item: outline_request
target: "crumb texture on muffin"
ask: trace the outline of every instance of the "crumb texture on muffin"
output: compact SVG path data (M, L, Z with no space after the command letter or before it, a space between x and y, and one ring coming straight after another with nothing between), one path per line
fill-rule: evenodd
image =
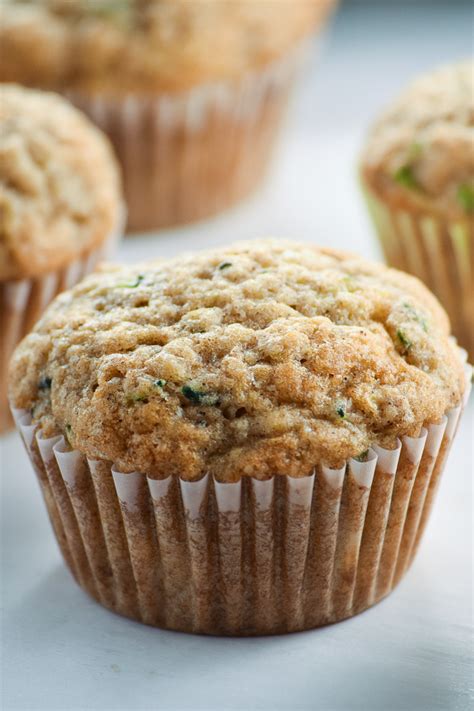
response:
M120 184L117 166L107 139L78 111L57 95L25 89L15 85L0 85L0 279L16 279L28 276L34 276L59 268L98 245L108 237L119 219L120 203Z
M413 82L385 112L372 128L362 158L362 172L369 185L376 193L396 206L439 212L450 217L468 217L474 215L474 62L464 61L455 65L442 68Z
M0 44L3 48L0 75L3 81L14 81L44 88L60 89L67 88L108 91L184 90L200 83L237 77L277 59L324 20L335 0L266 0L262 3L243 0L81 0L5 0L0 16Z
M359 456L375 442L394 447L398 436L419 434L422 423L438 421L447 410L460 402L464 387L463 368L443 309L417 279L341 252L275 240L238 243L233 247L129 267L109 267L58 297L35 328L16 351L9 374L13 406L29 409L47 436L63 432L71 445L94 459L104 459L118 465L122 471L140 471L160 478L172 474L191 480L209 472L221 480L232 481L246 475L264 478L275 474L306 475L318 461L337 468L350 456Z

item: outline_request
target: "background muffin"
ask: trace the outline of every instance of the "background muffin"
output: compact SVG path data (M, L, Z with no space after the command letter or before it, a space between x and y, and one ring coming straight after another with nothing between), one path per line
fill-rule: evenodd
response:
M17 350L11 368L11 399L30 454L37 466L63 554L80 584L107 607L151 624L190 631L248 634L302 629L342 619L364 609L388 593L409 565L423 530L467 387L461 357L450 337L447 316L431 294L414 278L342 253L283 242L262 241L166 261L104 271L59 297ZM77 522L71 529L71 501ZM87 550L87 566L79 554Z
M371 130L362 158L362 177L372 215L388 262L421 278L438 296L449 313L455 335L474 359L474 66L471 60L436 71L415 81L383 115Z
M2 335L0 385L0 405L2 426L7 423L6 374L8 359L15 345L31 327L49 301L62 289L70 286L88 271L103 254L117 228L121 210L119 177L108 141L79 112L58 96L21 88L14 85L0 85L0 310L2 321Z
M302 43L321 26L335 0L273 0L262 2L206 0L198 3L191 0L46 0L40 3L9 1L3 9L0 38L3 49L0 77L4 79L65 92L109 134L123 166L131 229L142 230L194 220L218 211L249 193L259 182L265 170L295 73L301 61Z

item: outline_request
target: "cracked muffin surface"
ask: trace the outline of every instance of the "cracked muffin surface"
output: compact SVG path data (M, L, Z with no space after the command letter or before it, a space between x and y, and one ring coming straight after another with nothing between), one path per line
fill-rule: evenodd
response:
M266 0L262 2L238 0L5 0L0 11L0 44L2 51L0 75L4 81L14 81L44 88L61 89L65 87L91 91L132 92L163 90L169 91L184 90L202 83L238 78L244 73L258 69L279 58L323 23L336 0Z
M99 245L108 238L120 219L121 207L119 172L107 139L78 111L57 95L27 89L14 85L1 84L0 89L0 280L15 279L39 275L59 268Z
M474 61L468 60L454 65L444 67L415 80L382 115L371 130L362 157L362 173L371 188L381 197L396 206L438 212L453 218L472 217L474 213Z
M374 443L394 446L398 436L419 434L423 423L438 421L448 409L460 403L464 388L463 368L458 349L450 337L446 313L426 288L413 277L342 252L279 240L262 240L130 267L110 266L58 297L17 350L10 368L10 390L13 407L29 409L46 436L63 433L71 445L91 458L112 461L122 471L141 471L160 478L173 474L192 481L208 472L224 482L248 475L263 478L276 474L305 475L319 462L338 468L350 456L360 456Z

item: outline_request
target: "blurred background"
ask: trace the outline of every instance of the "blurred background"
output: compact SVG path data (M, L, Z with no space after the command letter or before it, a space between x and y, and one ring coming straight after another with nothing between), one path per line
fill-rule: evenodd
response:
M269 235L303 240L355 251L367 256L381 256L358 186L357 161L368 126L379 111L418 74L471 55L473 50L473 5L467 0L343 0L328 30L315 44L309 66L300 81L270 173L264 185L246 201L215 218L188 226L160 232L160 240L133 238L126 239L119 256L138 259L227 242L231 239L244 239Z
M196 709L315 709L333 709L457 711L472 708L468 688L472 673L472 559L472 400L469 418L465 420L444 479L420 558L390 602L350 621L309 634L250 640L214 640L162 633L105 614L71 585L30 478L31 474L14 432L2 440L2 463L5 471L16 475L3 477L4 537L16 542L5 551L3 567L10 584L4 594L5 614L3 632L5 642L4 709L149 709L151 699L159 699L162 708L171 709ZM309 67L300 82L268 180L252 197L215 218L151 235L130 236L120 246L118 261L134 261L266 235L298 239L382 258L357 183L357 160L368 126L379 110L417 74L473 54L473 6L470 0L344 0L324 37L315 45ZM18 523L16 502L20 499L28 527Z

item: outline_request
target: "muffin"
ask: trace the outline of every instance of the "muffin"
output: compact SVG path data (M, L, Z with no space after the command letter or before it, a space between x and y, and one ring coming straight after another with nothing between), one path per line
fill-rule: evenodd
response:
M387 260L390 265L408 271L423 280L441 301L449 314L454 334L474 359L474 64L469 60L437 71L414 82L382 116L371 130L362 157L361 171L363 184L371 214Z
M3 48L0 79L63 92L92 118L110 137L123 167L130 230L141 231L188 222L214 214L246 196L257 186L265 173L294 80L310 36L319 30L335 0L229 0L44 0L40 2L6 0L0 25L0 44Z
M10 397L16 418L45 495L45 501L65 559L79 584L105 607L148 624L188 632L246 635L295 631L335 622L365 609L389 593L411 563L423 531L468 388L463 357L450 335L447 317L435 298L414 278L341 252L278 241L257 241L166 261L106 269L59 296L15 352L10 371Z
M91 123L64 100L56 95L25 89L10 84L0 86L0 315L1 321L0 372L0 431L6 428L10 420L6 394L6 381L8 360L15 346L34 324L49 301L60 291L71 286L90 270L111 244L117 230L121 212L120 186L117 167L107 141Z

